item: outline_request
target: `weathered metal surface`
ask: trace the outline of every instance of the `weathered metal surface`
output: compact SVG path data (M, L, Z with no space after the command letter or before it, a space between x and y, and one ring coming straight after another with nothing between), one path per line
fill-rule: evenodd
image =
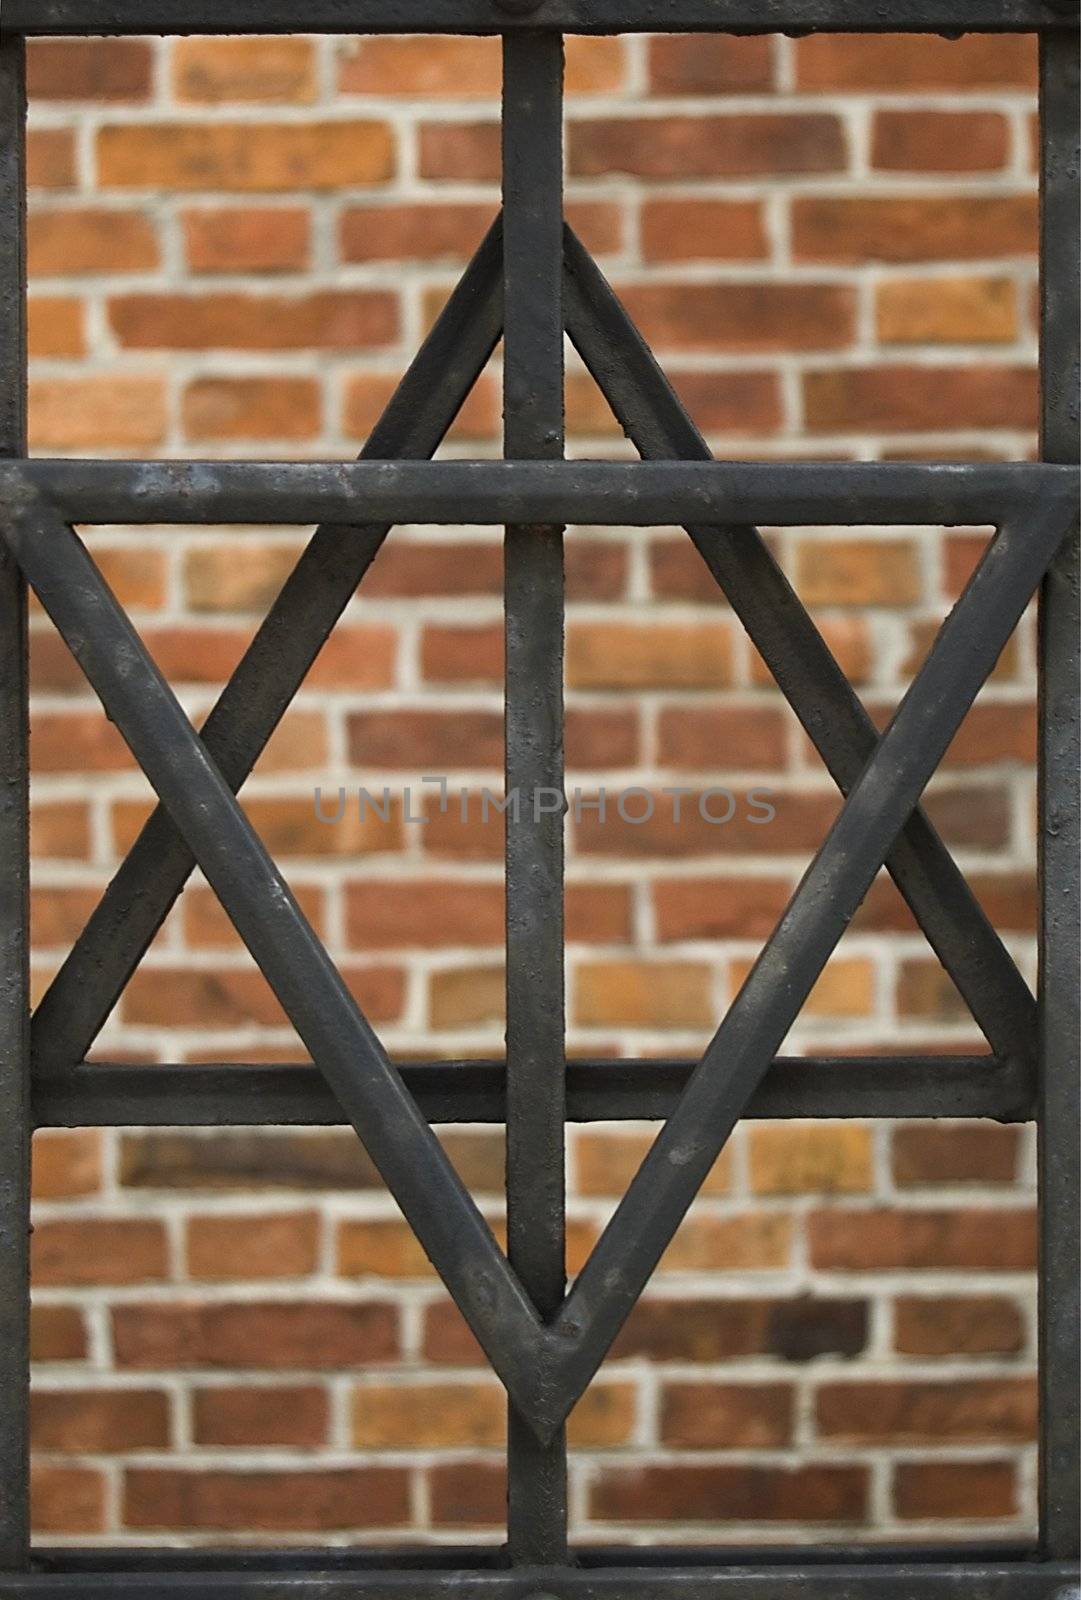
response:
M0 462L0 741L12 756L0 800L0 1476L0 1595L345 1597L753 1600L992 1600L1077 1594L1077 1384L1077 626L1077 544L1062 544L1077 503L1077 6L1074 0L900 0L891 7L825 0L365 0L313 0L304 30L504 33L506 249L495 225L357 464ZM703 1060L564 1062L562 982L562 820L557 811L508 826L508 1059L392 1065L233 799L393 521L506 524L507 776L510 787L562 789L562 523L684 524L848 799ZM716 464L611 291L573 236L561 245L561 31L1042 30L1043 466ZM509 1550L241 1554L60 1552L27 1571L27 1144L37 1125L353 1123L511 1394ZM739 1116L980 1115L1020 1120L1040 1120L1041 1252L1041 1561L1021 1550L578 1551L567 1555L563 1418L601 1359ZM28 1084L25 594L15 554L162 799L39 1011L33 1032L35 1080ZM67 522L323 523L200 736L195 733ZM994 524L999 532L892 723L881 739L759 537L754 523ZM954 731L1041 578L1041 987L1036 1003L917 802ZM85 1063L87 1047L198 861L318 1064L134 1068ZM990 1057L784 1060L774 1052L884 860L993 1045ZM20 33L251 31L247 0L4 0L0 57L0 211L15 223L0 233L0 457L24 455L23 66ZM668 1121L569 1297L563 1298L563 1123L609 1117ZM562 456L562 333L564 322L646 462L564 463ZM508 1124L509 1263L444 1157L429 1124L466 1120ZM432 454L506 323L506 462L431 463ZM258 31L293 31L296 6L265 0Z
M506 969L506 1181L508 1258L544 1322L556 1316L565 1294L565 1096L563 723L564 589L563 527L557 524L518 523L507 526L504 541L505 687L505 793L548 797L548 805L527 804L505 817ZM557 33L532 33L505 38L503 52L504 380L504 456L558 463L564 452L563 191L563 41ZM564 1429L543 1444L512 1400L508 1416L507 1538L515 1565L547 1565L565 1561L567 1534L567 1461Z

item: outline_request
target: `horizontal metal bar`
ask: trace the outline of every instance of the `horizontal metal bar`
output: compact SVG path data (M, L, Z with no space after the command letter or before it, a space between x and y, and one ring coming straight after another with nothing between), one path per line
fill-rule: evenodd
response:
M129 1600L300 1600L506 1600L648 1600L864 1600L1060 1600L1078 1571L1075 1565L1028 1562L944 1564L915 1561L875 1564L870 1550L862 1563L776 1565L737 1565L672 1567L650 1566L462 1570L330 1570L322 1558L314 1569L254 1567L260 1556L253 1552L251 1569L209 1566L198 1571L40 1572L0 1577L0 1600L20 1600L27 1596L47 1596L54 1600L83 1600L87 1596L125 1597Z
M893 0L890 5L855 4L852 0L543 0L531 8L521 4L504 9L493 0L363 0L362 6L347 0L310 0L300 14L294 0L262 0L254 17L251 0L3 0L3 30L31 34L164 34L292 33L301 25L306 33L496 33L537 26L572 33L719 31L744 33L826 31L900 31L905 32L1024 31L1076 24L1076 12L1051 0Z
M344 463L192 462L41 460L0 462L0 516L14 520L38 498L68 521L90 525L133 523L302 525L318 521L456 524L567 523L650 526L672 523L861 524L998 524L1010 510L1031 512L1039 502L1061 506L1065 523L1077 501L1078 469L1041 463L968 464L525 461L369 461Z
M33 1089L35 1126L342 1126L347 1119L320 1072L308 1065L172 1064L145 1066L87 1063L74 1070L38 1078ZM1024 1064L985 1056L777 1058L750 1104L747 1115L753 1119L881 1117L890 1118L970 1117L1017 1123L1031 1119L1033 1086ZM669 1117L698 1062L690 1059L618 1060L571 1060L567 1075L567 1119L573 1122L645 1120L660 1121ZM465 1060L405 1064L400 1068L404 1084L431 1123L503 1123L505 1116L504 1065L501 1061Z
M68 1548L37 1551L35 1565L41 1572L199 1572L211 1567L218 1571L269 1569L282 1572L318 1567L331 1571L432 1570L474 1571L501 1570L505 1565L505 1550L496 1544L469 1546L423 1546L300 1548L215 1550L128 1547ZM885 1565L943 1564L949 1561L986 1566L1035 1562L1038 1556L1034 1546L988 1541L970 1544L898 1545L884 1543L838 1546L577 1546L572 1553L575 1566L592 1570L663 1567L688 1569L757 1564L764 1567L866 1565L870 1560Z

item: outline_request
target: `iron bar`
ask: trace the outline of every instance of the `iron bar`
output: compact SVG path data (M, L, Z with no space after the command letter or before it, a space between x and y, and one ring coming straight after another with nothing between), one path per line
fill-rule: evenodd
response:
M0 546L0 1065L0 1568L19 1569L26 1564L29 1548L29 1508L28 1504L29 1294L30 1085L29 1080L29 901L27 599L24 577L8 551ZM26 450L25 167L25 47L19 38L0 41L0 324L0 456L22 456Z
M678 1107L657 1138L567 1298L554 1331L564 1332L571 1349L560 1363L564 1405L569 1408L585 1388L648 1279L867 890L1067 532L1058 518L1034 518L1002 528L988 549L836 821L709 1046Z
M341 1125L349 1120L320 1072L309 1064L164 1064L140 1066L96 1062L36 1080L33 1093L34 1126L220 1126ZM775 1058L743 1114L749 1119L824 1118L987 1118L1003 1122L1024 1122L1033 1116L1032 1082L1026 1066L988 1056L929 1056ZM697 1059L602 1060L571 1059L567 1068L567 1119L571 1122L665 1120L672 1112L698 1064ZM401 1064L402 1081L430 1123L504 1123L506 1108L504 1062L483 1060Z
M531 1396L538 1376L532 1345L540 1330L534 1310L484 1220L288 888L177 701L75 533L64 525L24 519L5 530L8 542L37 594L189 845L196 860L316 1063L323 1071L422 1246L433 1261L506 1387L519 1399Z
M848 792L875 749L879 733L800 600L754 526L704 528L691 525L689 535L843 794ZM912 814L885 865L996 1053L1015 1054L1033 1066L1036 1025L1036 1003L1013 960L922 809ZM713 459L707 445L599 269L568 228L567 330L625 431L645 458Z
M364 0L362 12L352 0L310 0L301 19L290 0L263 0L254 19L250 0L46 0L3 0L2 27L27 34L214 34L250 32L254 24L261 33L294 33L302 20L304 32L347 34L357 32L493 34L544 28L568 33L828 31L899 32L1029 31L1058 26L1076 26L1076 15L1053 0L895 0L888 6L855 6L852 0L542 0L535 10L519 16L489 0Z
M1046 1557L1078 1557L1081 1490L1078 1381L1081 1368L1077 1299L1081 1262L1078 1198L1081 1181L1081 1111L1078 1050L1081 1039L1078 980L1081 926L1079 795L1081 740L1078 707L1081 573L1076 530L1048 571L1041 594L1039 639L1040 943L1039 1107L1038 1132L1040 1379L1040 1513L1042 1548ZM1062 32L1040 41L1041 168L1041 453L1050 462L1077 462L1079 414L1079 231L1078 179L1081 168L1078 133L1081 117L1076 40Z
M235 792L247 777L389 531L387 522L358 526L347 522L318 527L201 730L204 743ZM31 1038L34 1074L62 1069L83 1059L195 866L192 853L161 805L154 810L42 999L33 1018ZM501 230L497 222L486 237L371 435L362 456L426 457L433 453L490 356L501 330Z
M306 1572L289 1562L283 1569L260 1565L257 1553L247 1571L229 1564L197 1570L100 1572L52 1570L22 1577L0 1576L0 1600L80 1600L123 1596L125 1600L202 1600L210 1593L218 1600L542 1600L704 1600L921 1600L1060 1600L1077 1570L1068 1563L1008 1562L974 1563L906 1561L877 1564L870 1546L862 1563L778 1565L757 1560L754 1565L707 1567L696 1565L511 1569L507 1570L386 1570L370 1574L320 1565Z
M504 539L505 686L505 793L548 798L548 807L529 802L505 816L506 954L506 1177L508 1257L543 1322L555 1318L565 1294L564 752L563 747L564 566L563 527L557 524L508 524ZM563 211L563 40L556 32L508 36L503 43L504 391L504 453L507 458L560 461L564 452ZM511 1399L508 1414L507 1548L514 1565L564 1564L567 1551L567 1461L564 1429L543 1444Z
M596 525L667 526L673 523L803 525L851 524L948 526L997 524L1013 512L1028 512L1036 501L1072 508L1076 501L1078 469L1062 465L696 462L368 461L357 463L144 462L39 460L0 464L0 515L17 516L36 495L51 505L64 520L82 524L253 524L303 525L322 520L346 525L360 513L373 521L496 526L509 522L575 522Z

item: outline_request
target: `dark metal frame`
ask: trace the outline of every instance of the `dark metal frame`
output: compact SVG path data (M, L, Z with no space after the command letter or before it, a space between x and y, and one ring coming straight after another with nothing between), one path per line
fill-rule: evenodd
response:
M24 34L293 31L295 0L182 0L3 0L0 67L0 806L0 1597L121 1593L142 1597L457 1597L813 1600L990 1600L1073 1594L1077 1571L1077 958L1077 5L1044 0L585 0L309 0L304 30L499 33L504 37L504 207L355 465L27 461L25 432ZM562 789L563 523L683 524L846 797L842 811L701 1061L566 1062L563 1025L562 817L523 811L507 821L507 1060L394 1067L234 798L394 521L505 525L507 786ZM612 291L562 219L562 32L876 30L1039 32L1041 52L1043 461L1039 464L886 466L716 463ZM344 1122L353 1124L510 1395L508 1543L504 1549L305 1553L30 1552L27 1505L29 1133L36 1126ZM1041 1529L1037 1548L567 1551L565 1417L594 1374L739 1117L982 1115L1040 1125ZM26 584L31 584L161 799L32 1019L29 1010ZM879 735L754 525L911 522L995 525L986 554L887 730ZM205 726L196 734L73 529L110 522L320 524ZM1041 954L1039 996L1033 997L918 802L957 727L1035 590L1040 589ZM86 1061L97 1032L197 862L310 1050L315 1066L130 1067ZM776 1051L881 866L885 864L990 1041L991 1056L785 1060ZM565 1121L633 1117L665 1123L592 1257L565 1295L563 1145ZM635 464L563 461L563 332L565 328L644 460ZM507 1124L507 1257L443 1155L430 1125L465 1119ZM430 458L501 336L505 345L505 462L432 462Z

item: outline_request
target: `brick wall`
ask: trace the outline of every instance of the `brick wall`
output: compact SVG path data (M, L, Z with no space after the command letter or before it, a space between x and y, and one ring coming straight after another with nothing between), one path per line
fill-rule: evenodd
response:
M569 46L568 207L720 455L758 457L1012 457L1031 451L1035 404L1032 51L1023 39L579 40ZM47 453L349 456L359 446L497 204L497 53L485 41L297 40L40 42L31 47L33 441ZM35 1140L35 1517L42 1538L496 1538L501 1515L501 1395L348 1131L44 1133ZM823 1123L741 1127L572 1425L574 1522L580 1537L769 1538L1017 1534L1034 1524L1031 1133L992 1125ZM588 529L569 535L568 742L571 785L769 788L777 811L768 827L659 813L642 826L588 814L569 825L569 1043L578 1053L689 1053L703 1045L837 807L822 767L682 534ZM245 792L247 807L381 1035L397 1054L498 1054L502 1034L500 828L404 820L402 785L426 772L495 787L500 763L500 550L494 531L395 531ZM34 616L35 983L41 992L146 812L146 789L62 645ZM768 537L862 695L881 717L894 705L980 550L987 530L774 530ZM302 532L111 529L91 538L104 570L193 715L204 715L301 547ZM1026 972L1033 977L1033 638L1028 618L954 744L929 808ZM291 1059L299 1046L205 887L192 886L130 987L99 1048L123 1060ZM981 1047L962 1004L888 884L878 884L815 991L789 1048L846 1051ZM580 1262L646 1147L646 1128L572 1130L570 1252ZM449 1154L498 1225L503 1155L493 1130L448 1133ZM595 389L571 367L568 423L577 455L624 449ZM388 821L317 822L312 789L363 784L398 796ZM494 368L468 403L448 450L495 451L500 398Z

